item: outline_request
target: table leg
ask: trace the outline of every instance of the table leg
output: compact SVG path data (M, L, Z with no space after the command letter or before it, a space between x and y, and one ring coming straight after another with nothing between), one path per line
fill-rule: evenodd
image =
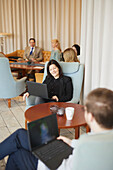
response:
M26 70L24 69L19 69L18 73L18 77L16 78L20 79L21 79L21 78L26 76Z
M86 125L86 133L90 132L90 129L88 125Z
M27 131L27 120L25 118L25 128Z
M80 134L80 127L75 127L75 139L78 139Z
M59 135L60 137L60 129L58 129Z

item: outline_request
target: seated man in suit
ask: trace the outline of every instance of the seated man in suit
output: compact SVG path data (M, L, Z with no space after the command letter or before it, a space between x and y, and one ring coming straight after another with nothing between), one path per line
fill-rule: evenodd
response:
M30 38L29 40L29 44L30 46L25 48L24 57L23 55L24 60L29 61L30 60L32 62L37 62L35 61L39 62L43 60L42 50L43 49L37 46L35 46L35 39L34 38ZM28 80L31 75L32 75L34 79L35 82L35 70L31 70L27 71Z
M29 41L30 46L25 48L25 50L23 58L28 61L29 60L34 61L32 62L38 61L39 61L39 62L43 60L42 49L39 47L35 46L35 39L34 38L30 38Z

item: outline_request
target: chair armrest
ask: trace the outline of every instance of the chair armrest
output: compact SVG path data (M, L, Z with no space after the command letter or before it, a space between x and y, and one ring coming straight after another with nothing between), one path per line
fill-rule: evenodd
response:
M26 106L31 106L35 105L35 102L36 96L33 96L31 95L27 98L26 96Z
M28 77L24 77L19 80L16 80L16 89L17 93L21 94L22 93L26 90L26 82L25 82L27 78Z
M25 82L27 78L28 77L24 77L15 81L18 83Z

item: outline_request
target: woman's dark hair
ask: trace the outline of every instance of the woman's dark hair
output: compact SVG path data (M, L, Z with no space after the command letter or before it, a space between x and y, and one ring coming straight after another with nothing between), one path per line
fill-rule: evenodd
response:
M34 38L30 38L29 41L29 43L32 39L33 40L35 44L35 39Z
M77 55L80 55L80 46L77 44L75 44L71 47L75 47L77 51Z
M49 71L49 66L53 64L59 69L59 76L60 78L63 74L62 69L60 65L57 61L52 59L52 60L49 61L47 65L47 72L48 76L52 76L50 72Z

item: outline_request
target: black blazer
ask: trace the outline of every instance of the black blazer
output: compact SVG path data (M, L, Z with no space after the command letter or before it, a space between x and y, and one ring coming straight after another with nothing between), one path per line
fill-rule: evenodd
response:
M55 90L57 90L59 94L59 98L58 96L59 99L59 102L66 102L71 100L73 96L73 90L72 79L70 77L66 76L62 75L64 76L62 76L58 79L59 83L59 87L61 88ZM51 84L53 84L52 81L54 81L54 77L50 76L46 76L46 77L43 83L46 84L47 84L47 85L49 89L48 94L51 88Z

